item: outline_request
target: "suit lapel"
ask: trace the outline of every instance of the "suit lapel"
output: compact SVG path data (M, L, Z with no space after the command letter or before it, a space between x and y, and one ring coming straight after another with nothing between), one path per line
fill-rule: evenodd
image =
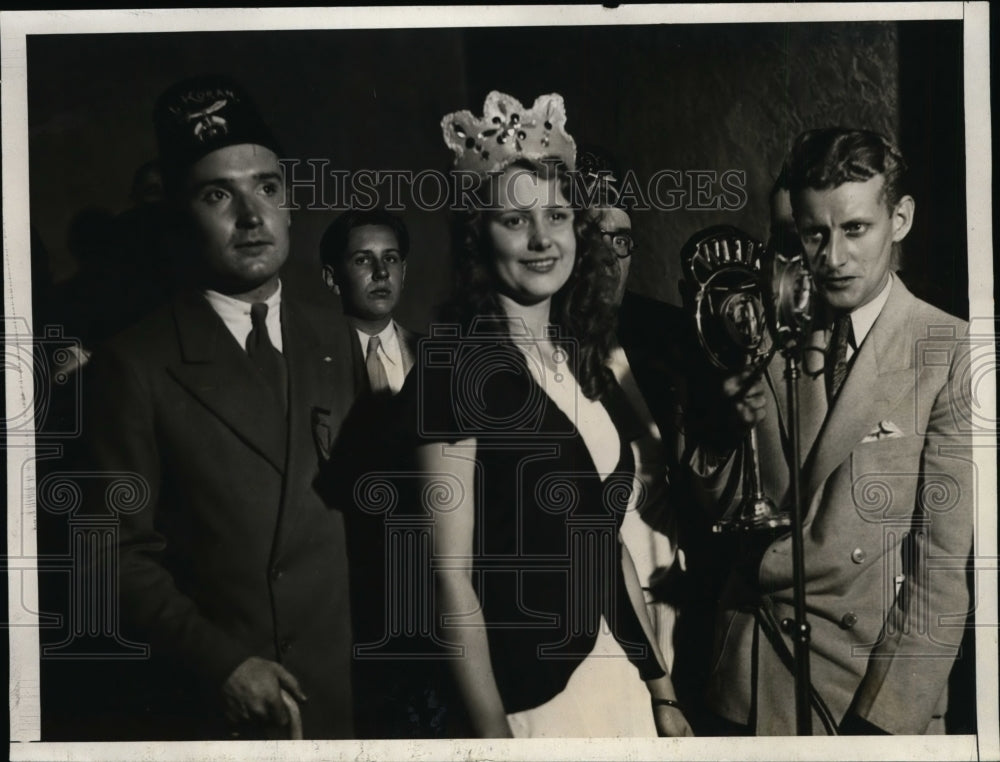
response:
M174 304L174 313L182 357L181 361L168 367L168 371L175 379L249 446L265 458L281 473L285 468L286 425L283 412L277 404L270 388L220 318L200 295L189 293L178 298Z
M292 299L282 299L282 338L289 379L289 436L287 474L283 489L282 511L276 543L276 549L300 516L301 501L299 495L304 487L311 487L310 479L314 478L318 470L319 453L316 446L316 426L323 426L322 436L332 444L347 413L354 395L354 379L350 365L342 361L348 350L341 345L352 337L338 327L321 329L310 322ZM337 320L332 312L330 319Z
M804 469L805 498L810 499L833 470L842 463L875 423L884 418L900 398L910 390L915 382L912 370L913 343L910 328L910 316L915 300L898 278L895 278L886 304L856 355L840 393L831 408Z
M395 324L399 341L403 368L403 374L406 378L416 361L418 336L397 323Z
M800 365L800 376L798 381L800 450L799 454L800 464L806 460L816 441L827 412L827 406L822 368L825 339L823 331L814 331ZM788 401L785 358L778 353L771 362L766 372L766 380L775 399L784 462L789 469L793 459L791 451L790 424L788 417ZM788 478L782 473L781 479L775 479L775 485L780 487L782 492L787 488ZM769 466L764 463L765 472ZM768 426L766 421L762 426Z
M350 358L350 367L352 372L353 388L356 394L369 393L371 389L371 384L367 370L365 352L359 339L357 330L345 321L347 352L342 356Z

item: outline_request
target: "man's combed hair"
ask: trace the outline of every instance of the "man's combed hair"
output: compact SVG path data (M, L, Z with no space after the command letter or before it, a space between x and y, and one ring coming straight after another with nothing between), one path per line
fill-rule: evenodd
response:
M794 208L799 193L804 189L827 190L849 182L864 182L879 174L885 177L884 196L889 208L894 208L903 195L903 188L907 166L900 151L884 136L874 131L837 127L808 130L797 137L782 173L782 179L791 193Z
M345 256L351 230L364 226L383 226L392 230L396 238L401 258L405 259L409 250L409 234L404 222L397 216L383 209L377 208L369 210L350 209L337 217L326 230L320 242L320 257L323 265L338 269Z

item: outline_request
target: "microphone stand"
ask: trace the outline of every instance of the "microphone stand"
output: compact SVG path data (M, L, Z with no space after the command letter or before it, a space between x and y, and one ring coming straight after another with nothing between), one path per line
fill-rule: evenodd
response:
M755 327L759 316L770 317L773 340L786 359L786 383L791 457L789 495L791 520L777 512L762 490L755 429L748 438L752 459L750 474L752 495L741 502L736 520L724 516L712 531L772 529L790 524L792 543L794 617L783 620L779 626L793 641L796 725L798 735L812 735L812 703L822 724L831 735L837 735L836 724L826 704L812 686L810 675L810 626L806 618L804 542L800 463L801 455L798 385L806 330L812 322L811 299L813 288L807 263L801 253L790 258L774 252L770 292L762 286L761 246L740 230L729 226L717 226L697 232L682 248L682 261L688 282L695 291L694 314L700 343L716 367L733 370L725 358L740 349L744 354L756 352L762 340ZM767 605L759 608L769 633L781 640L777 623ZM702 322L712 319L723 323L707 334ZM761 290L766 305L754 301ZM721 341L723 350L716 349Z
M794 604L795 618L783 620L782 626L792 637L794 648L795 676L795 700L797 735L812 735L810 699L811 682L809 657L810 629L806 616L803 522L804 512L801 500L798 380L801 375L797 341L794 346L786 348L783 352L786 362L785 373L791 448L790 489Z
M812 735L812 702L828 734L837 735L836 723L823 699L813 690L810 673L810 626L806 618L805 568L804 555L804 509L802 497L801 472L800 410L798 384L807 331L812 322L811 298L813 287L807 263L801 253L788 259L777 252L775 256L773 313L776 332L784 339L779 344L786 361L785 375L790 447L791 453L789 495L791 519L794 619L784 619L780 625L792 639L794 648L796 726L798 736Z

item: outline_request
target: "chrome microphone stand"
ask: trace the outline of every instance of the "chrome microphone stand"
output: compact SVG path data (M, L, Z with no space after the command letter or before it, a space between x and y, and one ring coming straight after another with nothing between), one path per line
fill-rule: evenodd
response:
M768 326L767 306L772 296L766 292L770 286L763 268L764 245L737 228L722 225L706 229L695 235L681 251L685 274L695 294L693 309L700 344L714 366L730 373L748 370L756 373L764 371L776 351L773 335ZM764 493L756 426L750 429L744 442L744 453L748 462L744 472L744 487L739 505L729 511L712 526L713 532L772 530L790 525L790 514L779 511L774 501Z
M740 229L729 226L716 226L696 233L682 249L682 261L688 282L696 296L693 306L698 336L703 348L715 367L733 372L749 368L763 370L779 348L786 361L785 375L787 395L790 453L788 511L779 511L763 491L755 427L745 442L749 454L748 485L735 516L725 515L713 528L714 532L770 530L790 527L792 543L794 619L785 619L780 625L793 641L796 725L798 735L811 735L813 705L829 734L836 734L836 724L821 697L812 688L810 670L810 626L806 618L805 572L803 535L804 513L801 490L801 454L798 383L804 346L812 324L812 281L803 256L789 258L770 252ZM778 627L768 608L760 608L769 629Z
M801 458L798 383L805 338L812 324L812 281L802 256L786 258L780 254L773 254L773 303L770 310L777 343L786 363L785 373L790 452L791 457L789 495L792 547L794 619L784 619L781 624L792 640L794 649L796 725L798 735L812 735L810 655L810 626L806 618L804 546L804 507L802 503L800 476ZM823 702L818 700L820 716L828 731L835 735L836 729Z

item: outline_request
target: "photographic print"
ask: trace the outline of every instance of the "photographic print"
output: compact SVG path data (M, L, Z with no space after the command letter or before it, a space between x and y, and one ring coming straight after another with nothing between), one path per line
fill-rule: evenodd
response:
M987 6L936 3L867 8L831 5L442 7L2 13L4 298L11 759L645 758L986 759L997 753L995 371Z

